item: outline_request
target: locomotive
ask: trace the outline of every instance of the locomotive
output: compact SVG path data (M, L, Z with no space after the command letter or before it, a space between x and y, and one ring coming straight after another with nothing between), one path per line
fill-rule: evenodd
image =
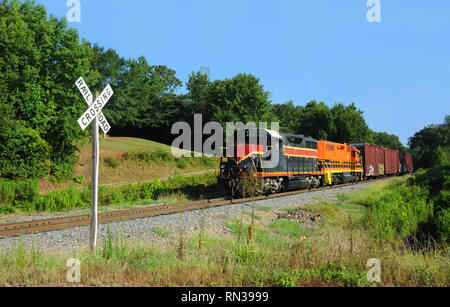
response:
M243 196L243 188L245 179L250 177L255 179L252 184L256 186L257 194L272 194L292 190L314 188L322 186L356 182L372 177L412 172L412 160L408 154L390 150L390 154L384 154L388 149L368 144L355 144L337 143L324 140L319 140L303 135L298 135L273 131L268 129L254 129L239 130L234 133L232 145L226 148L227 154L221 160L218 180L219 184L227 189L232 196L238 195ZM373 149L381 152L377 161L372 161ZM384 170L386 166L392 172L386 173ZM372 172L374 165L378 168L376 172ZM239 134L244 136L239 139Z

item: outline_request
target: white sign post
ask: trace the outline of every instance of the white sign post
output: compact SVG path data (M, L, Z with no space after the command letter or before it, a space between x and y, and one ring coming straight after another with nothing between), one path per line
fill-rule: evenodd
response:
M100 95L96 94L94 102L92 94L82 77L81 77L76 81L76 85L82 94L89 107L85 113L77 120L82 130L86 129L88 125L92 122L92 182L91 207L90 241L90 246L93 251L96 247L98 220L98 184L99 162L99 125L106 136L111 127L107 121L106 118L101 111L114 93L109 83Z

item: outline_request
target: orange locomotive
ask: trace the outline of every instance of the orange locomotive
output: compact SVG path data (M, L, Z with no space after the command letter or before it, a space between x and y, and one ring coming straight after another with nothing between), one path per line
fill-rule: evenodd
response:
M359 181L362 179L363 169L359 150L348 144L343 144L326 141L318 141L318 154L319 166L324 176L323 182L328 185Z

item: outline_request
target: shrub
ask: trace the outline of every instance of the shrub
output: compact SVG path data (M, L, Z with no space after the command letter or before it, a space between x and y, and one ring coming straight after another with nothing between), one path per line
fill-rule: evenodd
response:
M402 186L390 186L380 192L368 195L362 202L367 208L364 220L366 227L369 229L375 230L377 238L382 239L393 239L397 237L405 237L417 232L420 225L426 223L432 217L433 211L433 206L426 201L428 193L425 189L415 186L410 187Z
M188 163L186 159L184 158L179 158L177 159L176 160L176 166L181 169L185 169L187 167Z
M144 162L148 164L155 163L159 163L172 162L176 159L170 153L160 150L159 150L155 152L130 152L124 153L122 157L123 157L124 160L135 160Z
M439 194L443 190L450 191L450 163L446 164L440 165L427 170L422 170L417 173L416 178L416 184L430 190L430 197L432 198Z
M15 205L26 203L31 203L35 201L39 196L39 192L38 181L35 179L24 181L16 181L5 179L0 179L0 203Z
M10 214L15 212L14 207L8 204L0 204L0 214Z
M109 156L104 159L104 161L105 165L112 168L116 169L119 166L119 162L114 158L115 157Z
M59 191L54 191L44 195L41 195L33 204L33 209L40 211L48 211L53 212L65 210L70 210L76 208L85 208L89 207L89 203L85 201L82 197L82 192L74 187L73 186L68 189Z
M75 178L74 176L74 181L79 184L83 184L84 180L84 176L82 174L78 174Z
M435 215L433 220L436 230L436 236L440 241L449 243L450 241L450 208L446 208L446 209L440 211Z
M210 157L203 156L201 159L202 164L206 167L211 168L213 168L217 166L217 159Z
M7 121L2 120L0 124L0 176L13 179L38 178L42 177L49 173L49 145L39 134L36 130L26 127L24 122L20 121Z
M71 179L74 172L74 164L78 159L79 158L75 155L70 155L72 156L67 156L57 160L52 161L52 163L50 167L50 181L54 183L58 183L67 180Z
M421 170L416 177L416 185L428 190L429 189L428 202L433 204L434 206L433 218L428 225L428 226L424 231L432 233L437 240L450 243L450 206L449 208L450 200L450 163L446 163L442 165L439 165L427 170Z

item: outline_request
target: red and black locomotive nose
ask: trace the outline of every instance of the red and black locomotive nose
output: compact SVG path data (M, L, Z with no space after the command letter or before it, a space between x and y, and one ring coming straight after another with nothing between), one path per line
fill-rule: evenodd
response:
M234 156L238 162L242 160L248 156L252 154L262 154L264 151L264 146L262 145L236 145L234 148Z

